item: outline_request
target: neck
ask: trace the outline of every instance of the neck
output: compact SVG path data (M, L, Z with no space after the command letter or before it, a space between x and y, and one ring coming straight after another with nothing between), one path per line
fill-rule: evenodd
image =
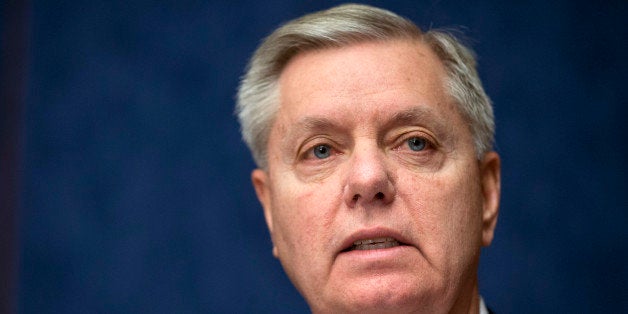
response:
M477 276L474 276L470 282L461 288L461 294L455 302L449 313L458 313L479 314L480 299L478 286L477 281Z

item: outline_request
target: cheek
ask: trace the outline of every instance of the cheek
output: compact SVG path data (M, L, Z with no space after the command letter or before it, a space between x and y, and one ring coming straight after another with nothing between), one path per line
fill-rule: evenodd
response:
M289 277L301 293L307 293L322 285L327 277L331 266L332 256L329 244L333 240L334 218L338 207L335 201L338 197L332 194L330 184L316 186L304 185L293 181L280 188L274 189L273 200L274 207L273 220L273 241L278 250L280 261Z
M418 237L422 238L427 252L433 255L459 254L470 250L480 242L481 218L481 195L478 182L468 179L477 177L477 174L466 172L461 173L455 172L445 172L440 174L415 175L408 180L407 186L415 187L406 194L411 195L409 208L414 208L411 212L413 219L417 224L415 230L418 230Z
M333 194L332 184L304 184L296 180L292 180L275 189L273 204L275 204L275 210L273 216L276 236L282 243L283 249L288 251L293 256L312 256L322 252L318 246L329 242L333 229L333 223L336 211L338 196Z

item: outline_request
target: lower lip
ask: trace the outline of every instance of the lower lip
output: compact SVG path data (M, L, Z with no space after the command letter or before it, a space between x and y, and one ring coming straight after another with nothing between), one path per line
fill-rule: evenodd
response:
M412 246L404 245L401 245L392 247L379 249L365 250L353 250L340 253L336 258L343 259L349 259L353 262L358 261L368 262L372 262L383 261L391 259L396 260L402 256L410 253L413 248Z

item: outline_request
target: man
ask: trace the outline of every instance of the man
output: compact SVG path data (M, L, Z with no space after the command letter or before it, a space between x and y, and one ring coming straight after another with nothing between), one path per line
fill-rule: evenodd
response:
M294 20L276 30L261 45L255 53L239 89L237 109L243 135L259 168L252 172L252 181L262 206L273 244L273 253L314 313L360 312L365 313L479 313L487 311L478 292L477 268L481 247L491 244L497 219L500 188L500 159L492 149L494 129L492 108L478 77L472 53L449 34L436 31L422 32L411 22L388 11L362 5L344 5Z

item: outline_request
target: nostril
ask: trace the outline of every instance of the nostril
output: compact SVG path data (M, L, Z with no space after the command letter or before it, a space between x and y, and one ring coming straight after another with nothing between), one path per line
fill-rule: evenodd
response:
M375 196L375 199L381 200L384 199L384 194L382 192L378 192Z
M353 201L357 201L359 198L359 194L355 194L352 199Z

